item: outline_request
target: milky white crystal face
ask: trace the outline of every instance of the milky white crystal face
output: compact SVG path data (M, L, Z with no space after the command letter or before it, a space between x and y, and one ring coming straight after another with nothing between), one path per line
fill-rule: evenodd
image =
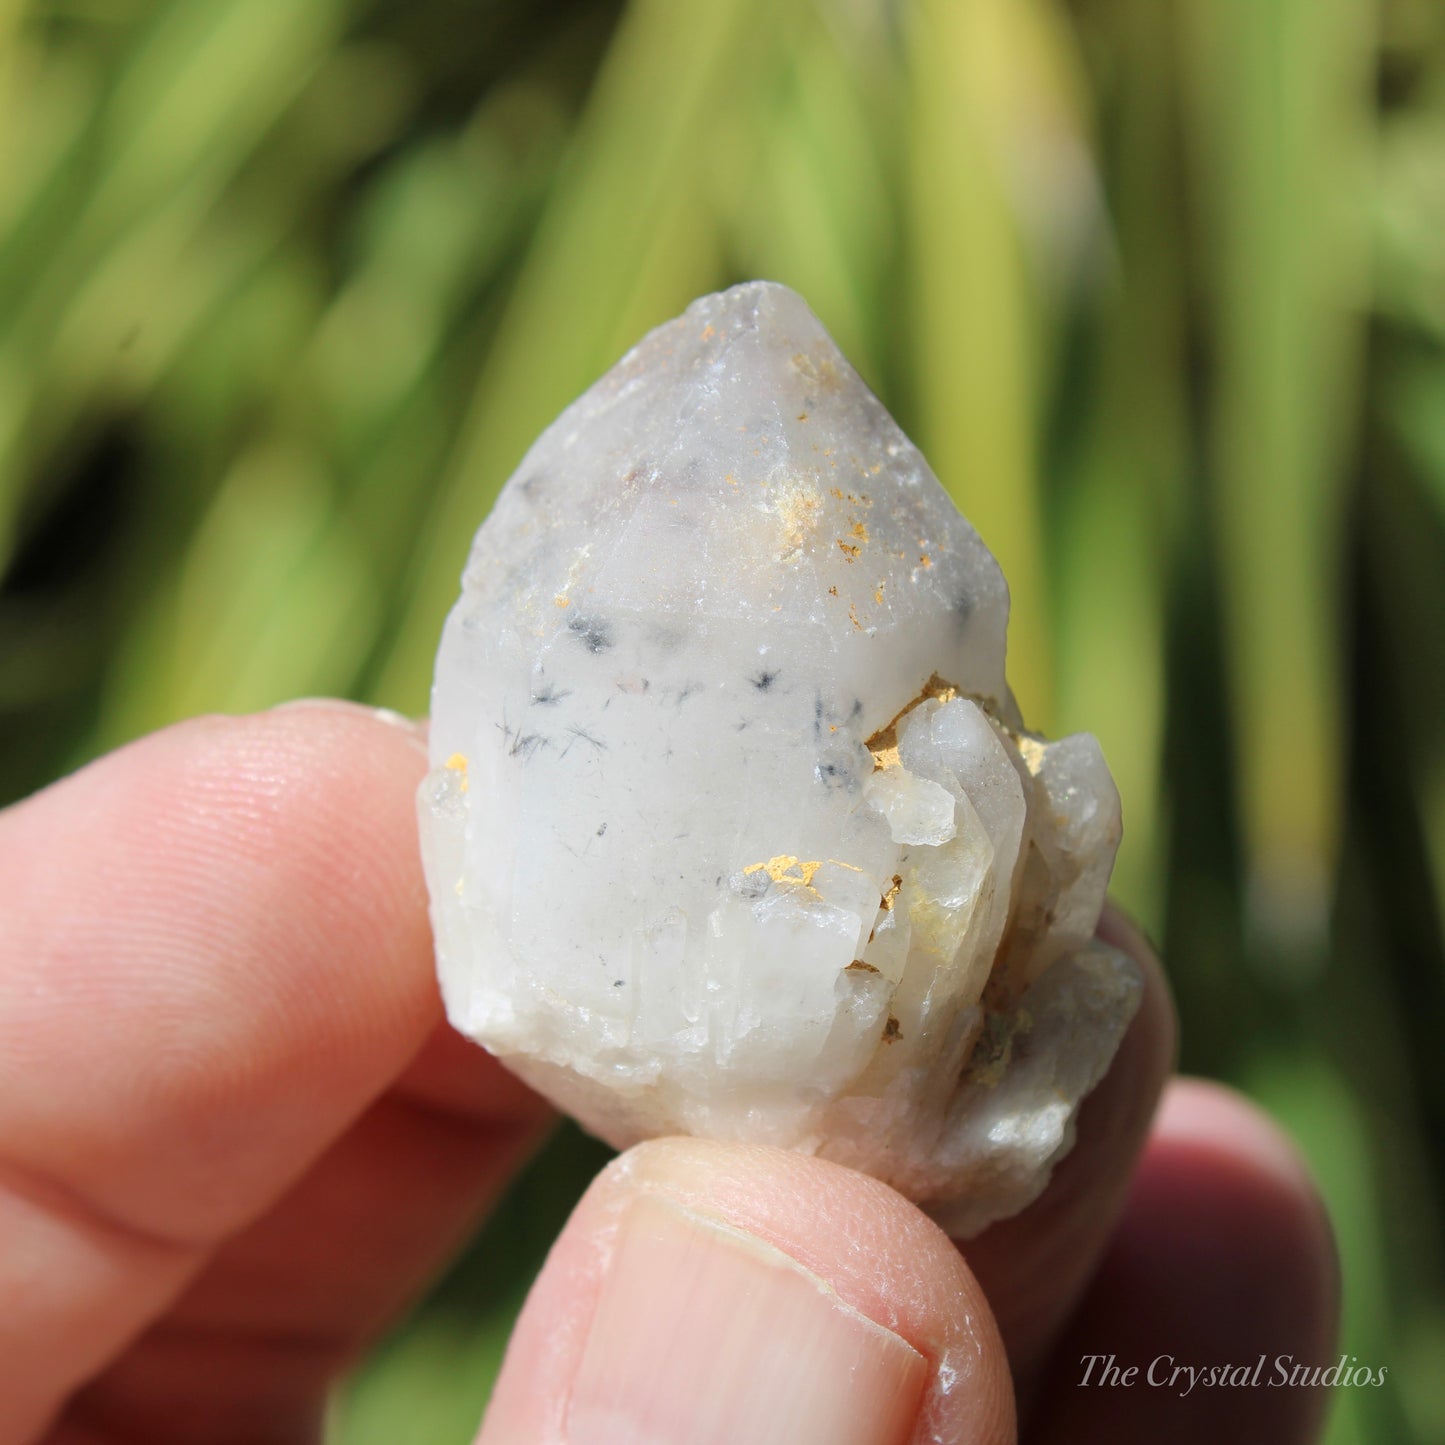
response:
M1077 1103L1103 1072L1138 1001L1141 981L1128 959L1091 941L1119 836L1118 796L1092 736L1047 743L1024 732L1003 675L1008 593L997 564L908 441L794 292L757 282L703 299L648 337L551 425L529 452L477 536L438 656L431 725L432 771L419 794L422 835L443 990L451 1021L613 1145L678 1131L799 1148L867 1170L901 1188L957 1233L971 1232L1033 1199L1070 1141Z

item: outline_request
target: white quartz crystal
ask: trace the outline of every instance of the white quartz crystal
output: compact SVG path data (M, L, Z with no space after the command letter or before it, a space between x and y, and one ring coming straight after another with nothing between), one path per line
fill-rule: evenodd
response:
M1076 1106L1105 1070L1142 992L1136 965L1092 939L1120 832L1118 793L1091 735L1048 742L1025 732L1003 675L1008 592L997 564L910 443L794 292L759 282L704 298L645 339L539 437L479 531L440 647L420 816L442 985L451 1021L614 1146L673 1132L785 1145L855 1166L892 1183L962 1235L1033 1200L1071 1142Z

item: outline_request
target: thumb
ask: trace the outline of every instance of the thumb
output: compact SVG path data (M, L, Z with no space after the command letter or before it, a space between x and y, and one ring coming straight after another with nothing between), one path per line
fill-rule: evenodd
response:
M668 1138L639 1146L613 1162L586 1194L548 1258L519 1320L477 1445L731 1445L933 1445L1013 1441L1013 1400L1003 1348L981 1290L948 1238L901 1196L877 1181L824 1161L757 1147Z

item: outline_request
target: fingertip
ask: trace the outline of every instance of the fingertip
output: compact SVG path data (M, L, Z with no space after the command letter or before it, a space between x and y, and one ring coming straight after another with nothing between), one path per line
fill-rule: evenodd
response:
M1294 1140L1270 1116L1237 1090L1210 1079L1180 1078L1167 1091L1156 1118L1146 1162L1148 1169L1136 1186L1142 1195L1153 1189L1193 1216L1233 1196L1250 1203L1265 1252L1272 1248L1270 1233L1284 1243L1299 1278L1310 1285L1317 1339L1326 1345L1333 1340L1339 1311L1340 1269L1334 1230L1308 1164ZM1206 1193L1191 1206L1187 1197L1202 1183Z
M1314 1439L1327 1402L1327 1390L1308 1383L1308 1371L1332 1366L1338 1316L1338 1280L1331 1229L1322 1202L1296 1147L1255 1105L1231 1089L1206 1081L1182 1080L1171 1085L1104 1260L1051 1365L1035 1430L1043 1442L1116 1438L1119 1418L1128 1418L1137 1437L1203 1445L1228 1437L1242 1445L1287 1445ZM1096 1356L1135 1370L1133 1385L1114 1388L1082 1383L1082 1362ZM1216 1372L1215 1386L1185 1389L1191 1376L1172 1377L1175 1367ZM1304 1384L1290 1380L1296 1365L1305 1369Z
M346 699L319 697L307 697L287 700L270 709L265 716L285 719L294 714L303 717L309 714L324 720L359 722L364 726L374 725L390 729L394 741L398 736L415 753L426 759L429 722L426 718L415 719L390 708L378 707Z
M909 1442L1000 1442L1013 1439L1011 1390L1002 1348L979 1287L946 1237L914 1207L876 1181L824 1161L772 1149L687 1139L646 1143L619 1157L594 1184L553 1250L518 1325L479 1441L526 1445L561 1438L592 1445L635 1439L708 1445L734 1440L795 1445L905 1445Z
M1177 1147L1199 1154L1210 1154L1218 1166L1247 1170L1261 1179L1272 1180L1280 1190L1303 1201L1317 1197L1312 1176L1297 1145L1278 1123L1238 1090L1217 1081L1201 1078L1180 1078L1171 1085L1159 1107L1150 1141L1155 1148Z

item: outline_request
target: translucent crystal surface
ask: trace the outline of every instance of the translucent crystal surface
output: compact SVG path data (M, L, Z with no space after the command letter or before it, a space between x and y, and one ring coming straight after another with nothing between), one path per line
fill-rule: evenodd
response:
M756 282L704 298L649 336L551 425L532 448L477 535L438 656L431 725L432 768L419 801L442 986L451 1022L616 1146L673 1131L759 1141L815 1152L885 1178L962 1234L1026 1205L1070 1143L1076 1104L1102 1074L1139 999L1140 981L1132 962L1092 940L1120 831L1118 795L1092 736L1046 742L1024 732L1003 674L1008 591L994 558L796 293Z

